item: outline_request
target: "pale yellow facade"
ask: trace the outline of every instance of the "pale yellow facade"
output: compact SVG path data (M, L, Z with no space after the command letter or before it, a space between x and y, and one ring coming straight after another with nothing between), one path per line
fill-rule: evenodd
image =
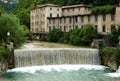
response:
M105 34L111 32L111 30L114 26L115 28L117 24L120 23L120 7L116 7L116 8L115 12L110 13L106 14L103 14L95 15L91 13L91 7L83 4L67 6L60 6L51 4L47 4L45 5L40 5L36 6L36 8L32 10L31 11L31 29L32 33L36 33L40 34L43 33L47 33L54 28L58 28L65 32L67 32L73 29L80 28L81 28L86 24L92 24L96 27L98 32L102 34Z

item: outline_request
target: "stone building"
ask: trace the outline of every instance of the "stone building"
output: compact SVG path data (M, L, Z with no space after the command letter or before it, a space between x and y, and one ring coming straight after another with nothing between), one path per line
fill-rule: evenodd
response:
M37 5L32 11L31 9L31 14L30 18L31 22L31 30L35 37L39 39L42 35L47 33L54 28L58 28L65 32L67 32L73 29L80 28L81 28L86 24L92 24L96 27L98 32L102 34L105 34L111 32L111 29L115 27L116 27L116 26L120 21L120 7L116 7L116 8L115 12L110 13L106 14L100 14L98 15L92 14L91 9L93 7L86 5L82 4L67 6L62 6L51 4L47 4L43 5Z

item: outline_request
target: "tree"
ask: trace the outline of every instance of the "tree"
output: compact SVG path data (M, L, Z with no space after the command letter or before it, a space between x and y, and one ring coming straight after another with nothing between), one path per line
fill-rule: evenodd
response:
M96 28L92 25L90 24L86 24L81 31L80 35L81 41L81 45L90 45L94 38L95 39L97 36L97 32Z
M106 44L109 46L113 46L114 47L118 45L119 39L119 33L117 28L113 28L111 32L112 33L107 34L105 37Z
M81 41L80 37L81 29L74 29L76 30L72 30L70 33L70 37L69 40L70 38L69 42L70 44L75 45L81 45Z
M21 10L16 10L16 12L15 13L18 18L19 18L21 26L22 25L26 25L29 29L30 27L30 10L28 9L19 9Z
M54 28L54 29L49 32L47 38L48 36L48 41L53 42L58 42L63 35L63 32L59 29Z
M24 31L22 27L20 27L19 19L14 15L13 14L7 15L9 14L2 14L0 18L0 36L1 40L6 41L9 39L9 40L13 42L16 47L20 45L21 43L25 42L26 39ZM10 36L7 36L7 32L10 32Z
M0 43L0 62L6 59L7 60L9 52L8 49L6 49L5 43Z

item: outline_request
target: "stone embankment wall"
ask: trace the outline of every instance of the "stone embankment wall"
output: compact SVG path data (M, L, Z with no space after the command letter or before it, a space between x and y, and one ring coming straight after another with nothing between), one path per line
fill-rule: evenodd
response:
M117 64L113 61L107 60L106 58L102 57L102 64L106 66L108 66L114 70L118 70L118 68Z

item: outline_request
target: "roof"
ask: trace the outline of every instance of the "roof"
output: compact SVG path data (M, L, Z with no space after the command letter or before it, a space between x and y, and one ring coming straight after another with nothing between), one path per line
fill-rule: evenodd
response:
M61 7L59 5L49 4L45 4L43 5L37 5L36 8L47 7Z
M62 9L70 8L83 7L92 7L87 5L81 4L77 4L79 5L74 5L66 6L62 6Z

